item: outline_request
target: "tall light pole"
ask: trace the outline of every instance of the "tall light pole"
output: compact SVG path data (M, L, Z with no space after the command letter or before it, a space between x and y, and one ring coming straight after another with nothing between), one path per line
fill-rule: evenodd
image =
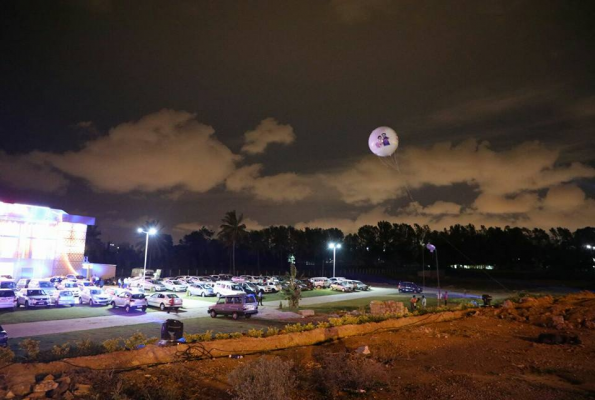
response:
M437 280L438 300L438 306L440 303L441 292L440 287L439 273L438 256L438 252L436 247L430 243L429 242L426 246L427 249L432 253L436 252L436 259L435 257L436 265Z
M337 244L333 243L329 243L328 247L333 250L333 279L335 276L336 258L336 250L341 248L341 244L339 243Z
M142 280L143 288L144 290L145 284L146 273L147 261L148 250L149 240L149 235L154 235L157 233L157 229L153 227L151 228L150 228L146 231L141 228L138 228L137 231L139 233L145 233L146 235L145 255L144 260L143 278Z

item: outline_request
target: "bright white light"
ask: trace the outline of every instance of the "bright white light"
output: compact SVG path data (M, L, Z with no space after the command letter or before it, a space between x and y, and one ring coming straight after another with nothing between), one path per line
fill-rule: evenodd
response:
M335 243L329 243L328 248L330 249L334 249L335 247Z
M137 231L139 233L143 233L143 232L142 228L138 228Z
M589 244L587 244L586 247L588 249L592 249L595 247Z
M336 247L336 248L340 249L341 248L341 244L337 244Z
M155 235L157 233L157 229L153 227L154 228L150 228L148 232L151 235Z

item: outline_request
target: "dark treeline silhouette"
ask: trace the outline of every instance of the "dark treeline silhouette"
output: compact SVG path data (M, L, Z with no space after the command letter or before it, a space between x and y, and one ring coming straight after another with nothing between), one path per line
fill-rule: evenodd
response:
M293 256L300 272L310 275L329 275L332 264L332 251L328 249L328 242L342 242L342 247L337 253L337 265L343 269L389 276L421 269L422 258L426 266L435 267L435 258L424 246L430 242L437 248L440 267L446 269L456 265L491 266L494 272L505 272L514 275L569 277L595 273L594 264L595 250L588 249L586 245L595 245L595 228L584 228L573 231L563 228L553 228L549 230L511 227L482 227L456 225L440 231L432 230L427 226L399 224L382 221L375 225L362 226L357 233L345 235L338 229L305 228L300 230L290 226L273 226L260 230L248 231L234 211L226 214L219 234L205 227L184 236L177 245L173 243L172 236L163 232L149 239L148 268L164 270L164 274L206 274L229 272L255 274L288 271L288 258ZM86 253L91 262L117 264L119 275L127 275L132 268L142 267L144 259L144 241L140 239L138 245L103 243L100 238L101 233L97 227L88 227Z

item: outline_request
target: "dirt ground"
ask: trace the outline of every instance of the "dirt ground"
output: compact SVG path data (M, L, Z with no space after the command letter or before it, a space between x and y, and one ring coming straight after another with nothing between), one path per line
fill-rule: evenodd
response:
M297 384L290 397L296 399L359 398L372 399L540 399L595 399L595 331L592 327L595 296L586 294L561 300L549 298L507 304L502 308L481 310L474 315L460 320L430 324L418 323L395 331L375 333L324 344L273 352L267 356L292 361ZM142 398L233 399L227 377L236 368L254 364L262 355L252 355L239 359L225 359L190 361L145 368L118 374L90 372L81 372L75 378L77 382L92 384L96 398L110 398L119 399ZM542 332L579 338L580 343L554 344L539 343L537 339ZM330 392L328 383L359 373L360 384ZM368 346L369 354L360 356L356 350L362 346ZM340 361L329 364L329 357Z

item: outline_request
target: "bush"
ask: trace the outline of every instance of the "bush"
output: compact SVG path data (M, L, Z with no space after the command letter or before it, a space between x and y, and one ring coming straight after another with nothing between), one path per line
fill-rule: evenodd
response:
M356 354L340 353L327 353L322 356L321 362L321 367L317 372L321 388L326 394L332 398L336 398L341 392L345 390L353 392L366 391L385 385L387 381L387 375L384 366L376 361Z
M36 360L40 352L39 344L40 342L29 338L27 339L22 340L19 346L25 353L28 360Z
M269 357L263 356L255 361L244 364L237 368L228 375L228 381L237 400L285 400L290 399L296 387L297 383L293 369L293 362L289 361L285 362L278 357Z
M235 339L242 338L243 336L244 335L240 332L232 332L234 333L230 333L229 336L230 338Z
M54 345L52 348L52 355L56 357L57 358L63 358L67 356L70 352L71 348L70 349L70 345L68 342L64 344L60 346L61 345Z
M14 358L14 352L13 352L8 348L4 348L0 347L0 366L8 365L9 364L13 362Z
M140 345L145 345L147 342L147 337L141 332L136 332L129 338L124 340L124 347L129 350L133 350L135 349Z
M277 328L273 327L268 327L265 335L266 337L275 336L279 334L280 332L281 331Z
M102 344L102 345L104 349L107 353L110 353L118 351L123 350L123 348L120 343L122 339L120 338L114 338L116 339L111 339L105 340Z
M215 335L215 339L218 340L230 339L230 335L226 333L218 333Z
M330 327L331 326L330 323L326 322L318 322L316 326L318 328L325 328L325 329Z
M264 332L262 329L258 330L253 328L253 329L248 330L247 335L248 337L259 338L263 337L264 336Z

